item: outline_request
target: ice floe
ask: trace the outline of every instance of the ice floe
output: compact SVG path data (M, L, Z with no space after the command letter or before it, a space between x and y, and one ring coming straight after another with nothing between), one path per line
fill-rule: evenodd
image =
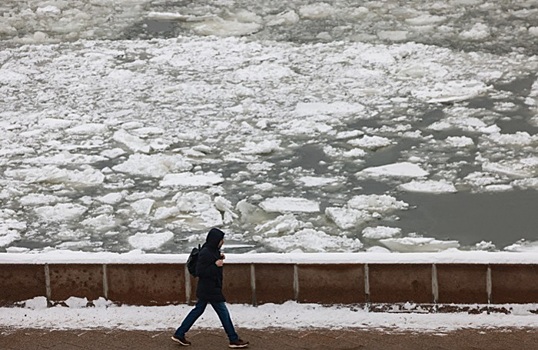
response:
M342 180L338 178L336 178L316 177L312 176L305 176L298 179L297 178L297 182L303 184L303 186L308 187L316 187L325 186L337 183Z
M515 243L504 248L504 250L511 252L525 252L534 253L538 252L538 241L524 241L524 240Z
M325 210L326 217L331 220L341 229L346 230L366 224L370 221L382 218L386 215L397 210L404 210L408 208L408 204L391 196L385 195L358 195L350 199L347 203L345 207L327 207Z
M210 172L203 174L195 174L187 172L180 173L174 174L169 174L165 175L163 179L160 183L160 186L165 187L205 187L214 185L222 183L224 179L221 175L216 173Z
M400 162L402 163L397 163L375 167L366 168L358 173L357 172L357 176L372 177L391 177L414 178L418 178L423 177L428 175L429 173L416 164L408 162Z
M87 207L82 205L69 203L60 203L53 206L44 206L35 208L36 214L44 221L65 222L78 220L88 209Z
M400 235L402 230L396 227L376 226L378 227L369 227L365 228L362 232L362 237L369 239L377 240L391 238L395 236Z
M452 248L458 248L460 244L456 241L450 240L444 241L431 238L410 235L409 237L399 238L392 238L380 239L379 242L384 245L392 251L399 252L434 252L441 251Z
M124 162L113 167L112 169L116 171L133 175L161 178L171 173L191 170L193 166L187 159L180 155L173 155L157 154L153 155L137 154L133 154Z
M433 180L419 181L413 180L411 182L399 185L398 189L405 191L412 192L435 193L453 193L457 192L457 188L453 184L446 181L437 181Z
M173 238L174 234L169 231L164 232L156 233L143 233L141 232L129 237L128 240L130 245L136 249L147 250L157 249L158 248Z
M265 243L278 251L291 251L314 252L326 252L349 251L357 251L363 246L359 239L348 238L343 236L332 236L320 231L313 229L304 229L290 235L275 237L270 237L265 239Z
M307 212L305 213L319 212L320 210L319 203L314 201L302 198L286 197L273 197L266 199L260 203L260 207L267 212L278 212L282 213L291 212Z
M464 101L484 94L492 87L489 87L481 81L451 81L444 83L436 83L432 86L429 86L427 90L418 89L413 92L415 97L426 100L428 103L455 102Z
M327 218L331 220L340 228L344 230L350 229L373 220L373 217L367 211L348 208L329 207L324 211Z

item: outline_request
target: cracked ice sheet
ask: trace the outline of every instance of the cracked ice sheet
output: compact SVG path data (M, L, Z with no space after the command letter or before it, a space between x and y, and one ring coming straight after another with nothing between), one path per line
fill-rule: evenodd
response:
M37 191L50 190L50 182L96 188L98 192L136 187L134 176L160 175L163 185L212 185L226 180L220 176L187 178L166 172L186 170L187 163L170 167L159 157L180 151L192 166L219 163L219 167L226 168L228 155L241 155L250 162L265 156L292 151L297 132L290 132L290 126L308 126L300 131L301 136L328 143L343 136L337 131L351 120L378 118L382 121L394 106L386 109L391 100L421 105L428 103L430 96L415 99L394 97L395 87L401 96L411 96L425 87L434 87L438 80L464 82L471 76L487 86L504 72L508 78L520 70L532 70L537 60L517 55L466 54L429 46L412 44L374 46L360 43L333 43L312 45L266 42L249 42L243 39L181 38L167 40L99 42L87 41L57 45L26 46L3 50L2 56L7 58L0 69L0 76L7 77L0 89L8 98L5 111L1 113L2 149L19 149L25 152L7 152L0 162L4 175L14 174L31 183ZM459 128L465 131L494 134L499 131L492 119L483 120L473 115L462 122L457 117L461 111L448 113L448 128ZM383 140L382 147L403 138L400 128L369 128L367 140ZM134 152L151 152L152 161L144 158L149 169L131 169L123 174L114 174L112 169L120 163L127 167ZM26 172L20 165L27 162L53 163L57 168L40 178ZM265 79L255 79L256 68L261 65L259 57L271 57L271 64L263 64ZM409 79L403 72L410 68L416 73L420 66L422 79ZM491 137L501 148L510 146L509 138ZM345 162L343 148L338 148L332 160ZM101 168L102 158L94 152L111 160L110 168ZM413 123L413 114L400 118L397 123ZM65 149L77 152L75 157L61 156ZM417 163L433 174L435 165ZM323 175L327 178L340 178L337 171ZM224 181L223 190L225 196L233 192ZM64 202L66 192L59 192L57 202ZM80 163L92 162L86 174ZM312 109L318 109L325 115L313 115ZM202 141L208 148L194 149ZM397 169L390 174L401 176L402 172ZM14 201L25 192L10 196ZM305 93L309 95L310 102L303 102ZM239 72L237 67L250 68ZM145 186L156 186L148 181ZM442 124L438 130L447 130Z

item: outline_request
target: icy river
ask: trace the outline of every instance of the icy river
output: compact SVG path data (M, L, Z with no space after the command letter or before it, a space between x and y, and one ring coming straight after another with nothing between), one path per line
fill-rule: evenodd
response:
M291 1L213 0L190 1L138 0L3 0L0 4L0 252L27 252L71 249L81 251L184 253L204 238L208 229L217 225L227 232L227 252L396 252L449 250L538 251L538 0L503 1L467 0L423 1Z

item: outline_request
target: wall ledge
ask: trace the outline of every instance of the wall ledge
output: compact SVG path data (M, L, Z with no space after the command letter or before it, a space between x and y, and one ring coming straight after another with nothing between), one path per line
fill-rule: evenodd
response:
M538 264L538 253L508 252L491 252L449 250L436 253L371 253L367 252L351 253L290 253L226 254L226 262L234 264L375 264L509 264ZM52 252L22 253L0 253L0 264L150 264L184 264L189 254L152 254L136 251L125 253L98 253L67 251L50 251Z

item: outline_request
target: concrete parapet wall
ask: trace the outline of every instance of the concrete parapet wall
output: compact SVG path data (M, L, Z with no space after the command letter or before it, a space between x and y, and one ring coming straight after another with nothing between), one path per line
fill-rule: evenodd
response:
M387 303L450 304L479 304L538 303L538 264L405 263L228 263L224 270L224 293L230 303L262 304L267 303L282 303L289 300L307 303L338 304ZM102 297L119 304L142 305L159 305L191 303L195 300L196 280L188 274L184 264L178 263L9 263L0 263L0 305L10 305L39 296L45 296L53 304L74 297L86 298L91 301Z

